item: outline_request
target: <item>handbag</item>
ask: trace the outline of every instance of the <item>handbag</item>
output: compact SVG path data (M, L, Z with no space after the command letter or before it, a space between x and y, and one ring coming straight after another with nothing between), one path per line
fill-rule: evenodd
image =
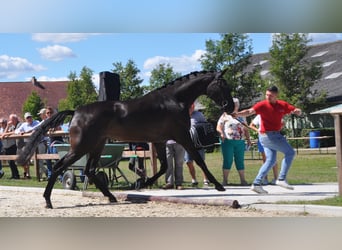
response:
M219 142L219 140L217 132L214 128L212 124L208 122L200 122L202 123L197 123L191 126L190 131L191 138L196 148L199 149L210 147Z

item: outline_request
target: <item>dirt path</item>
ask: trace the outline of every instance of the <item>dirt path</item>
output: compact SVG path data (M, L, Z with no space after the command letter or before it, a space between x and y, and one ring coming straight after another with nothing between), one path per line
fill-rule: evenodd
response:
M227 206L199 205L152 201L144 202L132 202L121 200L111 205L106 198L98 196L92 197L84 197L80 191L61 190L57 189L53 190L52 195L52 202L55 209L46 209L44 200L42 196L43 192L43 188L33 188L11 187L0 186L0 217L95 217L260 217L264 216L271 217L303 216L299 214L287 212L276 212L264 211L246 208L234 209Z

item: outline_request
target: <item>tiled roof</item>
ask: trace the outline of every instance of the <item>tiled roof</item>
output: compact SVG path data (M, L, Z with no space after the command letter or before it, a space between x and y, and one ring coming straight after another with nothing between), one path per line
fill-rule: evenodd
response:
M321 62L323 67L323 73L322 77L313 87L313 89L320 90L327 90L327 102L336 103L342 103L342 41L337 41L335 42L320 44L309 46L309 50L307 55L305 59L310 62L317 61ZM269 53L254 54L250 59L251 63L247 70L248 71L256 65L260 65L262 69L261 68L261 73L262 77L266 77L270 75L269 68Z
M34 85L30 82L0 82L0 117L8 118L9 114L13 113L17 114L22 121L22 108L24 103L29 95L34 91L38 93L43 102L57 109L59 100L66 98L67 94L67 89L68 81L54 81L40 82L46 89L42 89Z

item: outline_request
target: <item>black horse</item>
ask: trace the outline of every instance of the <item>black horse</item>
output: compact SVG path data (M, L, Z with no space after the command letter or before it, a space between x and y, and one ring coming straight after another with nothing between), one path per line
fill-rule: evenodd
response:
M47 209L53 207L50 199L52 190L57 177L69 166L86 154L88 154L88 159L85 169L85 173L111 202L116 202L116 199L105 184L95 176L95 170L107 138L120 141L131 141L152 142L155 146L160 163L160 170L140 187L146 187L152 185L160 176L166 172L167 167L165 141L172 139L181 144L203 171L211 183L220 191L224 191L224 188L209 171L204 161L194 146L189 133L190 125L189 106L201 95L207 95L226 112L233 112L234 104L231 95L231 89L223 78L224 72L213 72L203 71L201 72L193 72L178 79L139 98L127 101L111 101L97 102L79 107L76 111L68 110L59 112L40 125L32 135L24 151L17 159L19 164L23 164L30 159L42 136L50 129L62 124L66 116L72 116L69 133L71 148L69 152L54 165L52 175L48 182L44 194Z

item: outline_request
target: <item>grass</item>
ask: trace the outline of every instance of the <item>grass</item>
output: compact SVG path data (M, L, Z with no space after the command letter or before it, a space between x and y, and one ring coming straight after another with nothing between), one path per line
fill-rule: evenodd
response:
M294 160L288 175L288 182L291 184L306 184L330 182L337 182L336 151L333 149L319 151L315 149L305 149L299 151ZM45 187L47 182L37 180L33 166L31 168L32 179L28 180L9 180L10 174L9 166L4 165L5 176L0 181L0 185L9 186ZM256 152L247 151L245 155L245 174L247 182L251 183L255 177L262 163L261 156ZM214 152L206 154L206 162L209 169L220 183L222 180L222 156L220 150L214 150ZM119 166L131 183L135 181L135 174L128 169L128 161L124 160L120 162ZM342 206L342 197L335 198L319 201L310 201L309 204L317 204ZM229 184L237 186L240 182L238 173L233 165L229 178ZM119 178L117 182L114 182L112 189L126 189L130 187L123 180L123 178ZM184 187L191 186L191 180L187 166L184 163ZM201 170L196 165L196 174L201 186L203 178ZM153 188L160 188L165 182L165 178L163 175L154 186ZM146 162L148 176L152 176L149 159ZM93 184L88 186L88 191L98 191ZM77 177L77 184L78 188L82 189L83 185ZM60 182L56 182L55 188L64 188ZM279 153L278 158L278 166L283 156L283 155ZM269 174L269 179L272 179L272 170ZM18 167L18 168L22 176L22 168ZM306 201L300 201L300 204L306 204ZM108 173L108 169L104 170Z
M289 202L281 202L281 204L292 204L311 205L319 205L336 206L342 206L342 197L338 196L336 196L336 197L319 200L310 201L306 201L302 200Z

